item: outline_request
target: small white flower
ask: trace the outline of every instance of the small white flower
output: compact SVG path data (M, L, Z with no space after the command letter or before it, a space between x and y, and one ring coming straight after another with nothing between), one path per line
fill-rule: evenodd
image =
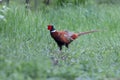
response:
M3 15L0 15L0 20L2 20L6 22L7 22L7 21Z
M4 19L5 17L2 15L0 15L0 19Z

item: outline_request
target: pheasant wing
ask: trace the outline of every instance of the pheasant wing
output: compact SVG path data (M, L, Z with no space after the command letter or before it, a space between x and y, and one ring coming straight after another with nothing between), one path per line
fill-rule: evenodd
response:
M75 34L73 32L65 31L64 37L70 42L74 40L72 36Z

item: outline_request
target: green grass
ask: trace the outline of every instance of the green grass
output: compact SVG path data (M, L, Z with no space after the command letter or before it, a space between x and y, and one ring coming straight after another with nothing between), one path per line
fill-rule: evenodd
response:
M25 8L20 6L18 7L11 7L5 15L5 17L7 21L6 22L1 20L0 25L0 79L3 80L59 80L113 80L119 80L120 78L119 73L120 75L120 51L119 53L120 45L120 35L119 33L120 29L119 25L120 17L119 15L120 11L120 7L116 5L101 5L99 6L88 6L84 7L80 6L68 6L55 9L49 9L42 11L43 10L36 12L28 11L28 12L24 9ZM47 29L47 25L50 24L54 24L56 29L61 30L67 30L77 32L92 30L102 30L99 32L95 33L83 36L82 36L76 40L72 43L70 45L69 49L63 47L63 49L62 53L59 52L56 44L50 36L49 32ZM53 65L53 60L52 62L51 57L55 58L59 61L58 65Z

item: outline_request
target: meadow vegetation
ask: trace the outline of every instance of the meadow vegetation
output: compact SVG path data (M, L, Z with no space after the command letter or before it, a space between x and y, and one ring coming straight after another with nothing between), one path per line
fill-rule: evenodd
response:
M23 5L11 5L5 12L2 12L2 7L0 13L2 16L3 14L5 19L0 19L0 80L119 80L120 78L120 42L120 32L119 34L120 28L120 6L118 5L107 4L95 5L85 5L87 6L80 5L76 6L71 4L70 5L66 5L62 7L52 8L47 7L47 8L43 10L37 11L26 10ZM67 30L75 32L79 32L93 30L100 30L100 32L95 33L83 36L82 36L72 43L70 45L69 49L68 49L64 47L63 51L60 53L56 44L50 36L49 32L47 29L47 25L49 24L53 24L57 30ZM58 63L54 65L54 63L57 59Z

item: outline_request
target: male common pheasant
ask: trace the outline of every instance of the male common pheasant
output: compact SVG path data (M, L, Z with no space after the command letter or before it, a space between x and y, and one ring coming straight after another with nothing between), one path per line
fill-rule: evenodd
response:
M89 31L85 32L75 33L67 31L57 31L54 27L53 25L48 25L48 29L50 32L52 38L54 39L58 46L61 51L62 49L62 47L63 45L67 47L68 49L68 45L77 38L82 35L91 33L96 32L98 31L96 30Z

